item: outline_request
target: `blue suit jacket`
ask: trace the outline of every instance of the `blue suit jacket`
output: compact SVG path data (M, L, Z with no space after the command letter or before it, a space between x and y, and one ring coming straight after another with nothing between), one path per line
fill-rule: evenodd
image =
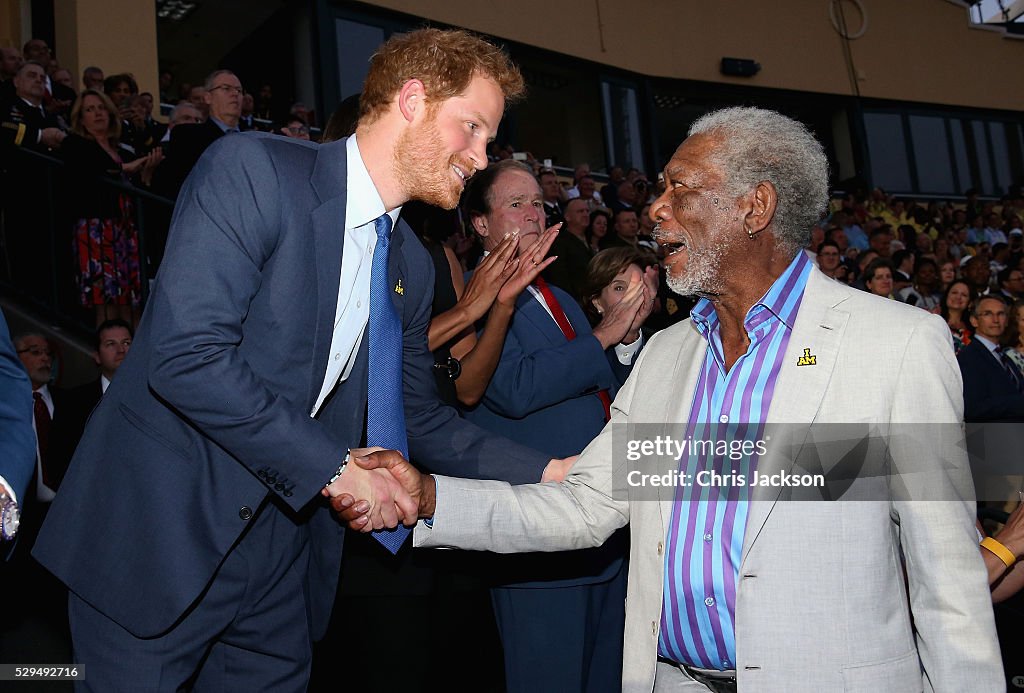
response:
M964 417L967 422L1017 422L1024 421L1024 395L1016 390L1010 377L994 355L977 338L964 347L957 356L964 384Z
M323 146L256 133L221 138L206 151L181 191L157 284L124 364L92 416L33 553L77 595L140 638L167 630L209 584L219 564L244 530L251 514L271 494L310 524L313 542L308 581L315 637L325 630L338 577L343 530L318 495L350 447L358 447L365 428L368 360L366 338L361 343L350 377L326 400L316 419L309 417L324 380L338 298L346 200L345 140ZM434 273L427 253L404 222L394 230L389 263L392 286L401 280L405 291L392 297L404 324L403 375L410 457L422 466L447 474L487 478L501 475L509 466L538 479L548 457L486 434L437 401L427 336Z
M24 507L28 486L35 467L36 444L33 426L33 410L32 387L27 374L15 351L3 313L0 312L0 469L0 475L11 486L18 498L19 503Z
M604 350L592 333L582 309L566 292L552 285L551 289L576 332L576 338L569 342L557 324L532 294L526 290L519 296L497 368L481 403L465 414L468 421L559 458L579 454L605 426L604 407L596 392L607 388L612 398L621 382L617 380ZM622 545L610 545L603 548L553 554L529 554L525 556L500 557L496 562L499 579L522 586L545 587L601 582L614 576L621 566ZM512 483L525 483L522 479L514 477L498 477ZM537 482L539 476L524 481Z

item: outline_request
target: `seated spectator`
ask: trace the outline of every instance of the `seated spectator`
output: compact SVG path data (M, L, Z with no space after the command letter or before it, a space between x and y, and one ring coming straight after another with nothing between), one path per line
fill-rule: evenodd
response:
M0 143L39 151L44 153L60 147L64 135L57 117L44 109L43 104L45 93L45 72L43 66L35 62L26 62L19 68L12 81L13 93L0 104L0 118L3 124L0 128Z
M18 49L10 47L0 47L0 100L8 98L13 92L13 79L24 62L21 52Z
M73 229L73 253L78 275L80 305L93 309L97 326L109 318L117 317L130 323L137 320L141 297L138 239L131 196L101 183L104 178L126 182L129 176L139 175L144 181L149 178L161 155L159 150L132 161L131 154L119 147L120 120L112 102L103 94L87 89L75 104L71 114L72 131L62 148L67 174L75 183L70 189L69 209L76 219Z
M946 291L956 278L956 264L951 261L945 261L939 267L939 274L941 285L941 291Z
M1024 300L1017 300L1012 304L1009 317L1008 326L1002 340L1001 344L1006 355L1017 367L1019 371L1024 372Z
M578 179L575 187L568 190L566 195L570 199L579 198L584 200L587 204L589 212L598 207L605 206L599 194L596 190L596 186L594 178L588 174L584 174Z
M871 231L869 239L869 247L879 255L884 258L888 258L892 252L892 242L893 238L891 228L887 225L883 225Z
M229 70L216 70L207 77L203 90L203 100L209 110L209 119L200 124L182 124L174 128L166 161L158 168L154 182L154 188L165 197L175 199L185 179L205 150L215 141L228 132L239 132L239 122L243 89L237 76Z
M621 208L613 214L613 233L605 236L603 248L620 247L629 247L636 248L638 244L639 222L636 211L631 208Z
M1024 422L1024 375L1003 351L1000 345L1007 326L1008 310L1007 304L998 296L980 296L972 305L970 321L975 331L974 339L960 351L957 356L964 383L964 417L966 422Z
M989 263L987 259L979 254L975 256L970 256L965 260L962 261L961 270L961 276L968 284L976 296L988 292L991 273Z
M204 119L202 112L188 101L183 101L174 107L170 114L167 129L161 140L161 145L164 150L165 154L169 151L169 147L172 130L178 125L183 124L197 124L202 123Z
M120 319L105 320L98 326L94 334L94 346L93 359L99 371L98 378L67 391L66 402L66 414L63 418L62 439L59 443L65 450L66 459L70 460L84 431L88 418L110 385L115 375L128 353L133 339L133 332L130 324Z
M74 84L74 79L70 71L65 68L58 68L51 76L52 82L59 84L65 87L77 96L77 90Z
M586 237L592 251L596 254L601 248L602 244L607 236L611 225L611 213L606 208L598 208L589 213L589 224L586 230Z
M826 240L819 245L816 250L818 267L827 276L834 279L838 269L841 265L841 253L840 248L836 242L830 240Z
M1024 566L1016 561L1024 550L1024 501L1009 515L1001 530L992 537L983 539L981 553L987 571L994 604L1001 602L1018 593L1024 585ZM979 522L979 534L981 530Z
M1024 297L1024 271L1014 267L1006 266L996 276L998 291L988 293L997 293L1010 303L1018 300Z
M565 193L554 170L547 169L541 171L537 178L542 190L545 215L545 226L549 227L564 220L564 213Z
M242 98L239 122L239 129L243 132L258 129L256 124L254 115L255 103L252 94L248 92L244 92Z
M596 254L589 263L582 293L582 305L592 325L598 325L606 313L621 301L631 283L642 281L646 284L650 297L658 294L658 268L653 256L644 251L624 247L604 250ZM643 327L651 311L639 311L626 333L616 348L606 351L611 368L621 382L629 375L629 366L620 361L619 354L636 343L637 352L644 342ZM629 362L635 361L635 355Z
M90 66L83 69L82 80L83 89L92 89L98 91L103 91L105 79L104 74L101 68L94 66Z
M940 315L946 320L951 332L955 353L959 353L971 341L973 330L968 318L968 309L974 298L969 284L959 280L953 282L947 288L940 303Z
M543 275L546 281L568 293L574 300L579 301L586 276L587 268L593 253L586 237L586 229L590 218L586 204L582 199L574 198L567 203L564 220L549 253L559 259L546 269Z
M932 312L937 311L941 301L939 272L935 262L929 258L922 258L917 261L915 268L912 285L903 288L897 291L896 296L898 300Z
M330 142L351 135L355 130L359 114L359 93L348 96L344 99L330 116L322 134L321 143Z
M866 291L885 298L893 298L892 294L893 286L893 265L887 258L881 257L871 261L867 266L864 273L864 280Z
M290 138L310 141L310 128L302 119L297 116L292 116L282 125L275 129L275 133Z
M189 86L184 99L193 104L203 115L204 122L210 116L209 105L206 98L207 89L202 85Z
M897 250L892 254L894 293L899 291L911 284L914 271L915 257L914 253L906 249Z

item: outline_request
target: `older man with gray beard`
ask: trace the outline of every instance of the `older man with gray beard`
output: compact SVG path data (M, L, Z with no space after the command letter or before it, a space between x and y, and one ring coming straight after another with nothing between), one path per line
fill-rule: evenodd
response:
M613 405L611 423L581 455L564 482L522 486L421 475L390 451L375 452L369 465L386 466L419 501L421 522L415 533L416 546L445 546L502 552L562 550L597 545L628 521L631 537L622 688L627 691L993 691L1005 688L984 570L973 524L975 504L963 446L961 381L941 318L860 292L825 278L800 250L827 204L828 166L822 147L804 125L776 113L754 108L729 108L699 118L664 170L666 190L651 206L673 291L701 297L688 319L652 339ZM680 456L632 455L659 442L663 431L684 445ZM865 432L863 439L835 437L825 446L817 433L839 426ZM791 489L792 473L814 469L825 473L805 475L811 488ZM368 526L351 509L342 515L354 528Z

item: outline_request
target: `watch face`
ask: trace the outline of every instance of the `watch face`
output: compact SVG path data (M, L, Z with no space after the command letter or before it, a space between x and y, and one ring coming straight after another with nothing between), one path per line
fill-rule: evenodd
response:
M17 532L20 522L20 512L17 504L13 502L9 502L3 506L0 512L0 524L2 524L2 534L4 539L10 539L14 537Z

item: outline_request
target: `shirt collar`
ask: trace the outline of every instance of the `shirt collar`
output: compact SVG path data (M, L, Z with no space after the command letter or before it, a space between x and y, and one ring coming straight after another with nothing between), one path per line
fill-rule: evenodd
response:
M812 268L811 262L804 251L800 251L786 269L773 283L762 297L749 310L744 321L745 326L749 329L763 323L767 317L758 317L767 310L789 328L793 328L802 295ZM718 319L713 302L702 297L691 310L691 318L705 336L708 330L717 326Z
M111 382L106 376L101 374L101 392L105 394Z
M975 333L974 338L979 341L994 355L998 356L995 350L1000 346L987 338L979 334Z
M219 127L223 133L232 132L239 132L238 126L232 127L228 125L222 121L211 115L209 119Z
M346 142L347 171L346 207L345 229L354 229L372 222L386 212L385 205L376 188L361 157L356 138L353 133ZM386 213L391 217L394 227L402 210L400 206Z

